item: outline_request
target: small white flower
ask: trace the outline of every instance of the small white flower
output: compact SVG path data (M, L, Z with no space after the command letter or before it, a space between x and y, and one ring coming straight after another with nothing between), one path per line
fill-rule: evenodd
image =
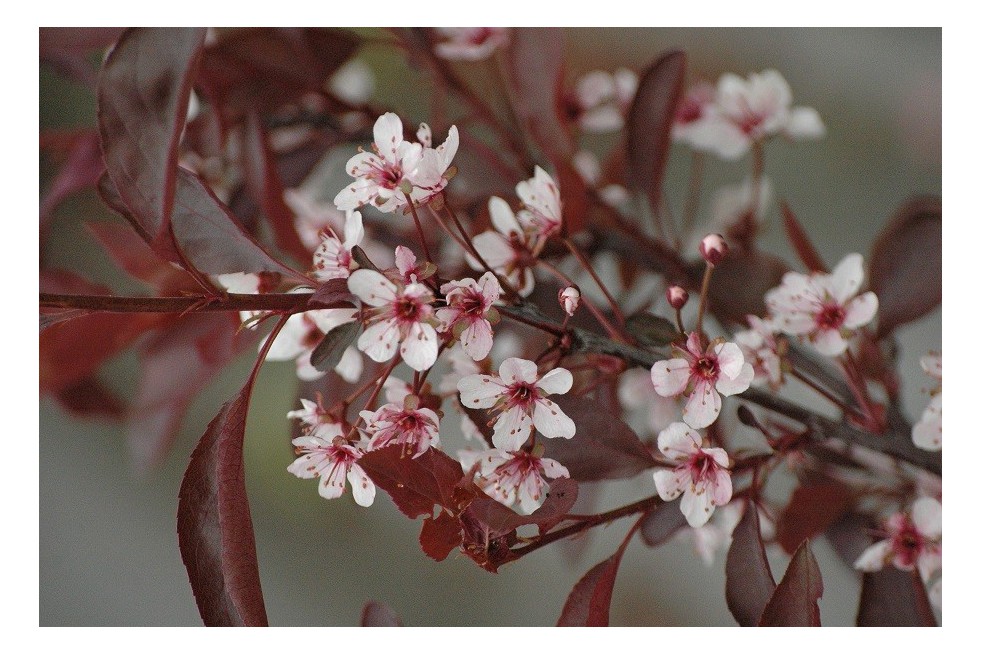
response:
M937 386L931 391L932 397L921 418L913 427L912 435L914 444L921 449L932 451L940 451L942 446L942 392L941 388L942 366L941 353L927 355L921 358L920 363L923 370L930 376L938 381Z
M344 241L340 239L331 227L326 227L322 233L321 241L313 255L313 274L318 280L325 281L333 279L346 279L358 266L352 256L352 249L361 243L364 236L364 229L360 212L348 210L345 214L344 229Z
M662 431L658 437L658 449L670 460L678 464L674 470L657 470L653 475L658 494L663 500L670 501L682 495L680 508L690 526L699 527L705 525L717 507L727 504L732 496L732 485L729 467L731 461L723 448L702 448L702 436L686 424L677 422Z
M562 224L562 205L558 187L549 174L540 167L536 166L533 178L520 182L516 186L516 192L530 216L522 222L534 230L534 237L538 240L544 240L550 236L559 232Z
M580 300L580 291L575 287L570 286L562 288L558 295L558 301L563 310L569 317L573 316L578 308Z
M487 357L493 345L493 331L488 317L497 319L497 311L492 308L500 296L500 285L495 275L488 271L477 281L469 278L444 284L440 291L445 295L447 307L436 310L436 316L441 322L441 331L452 334L459 339L465 352L476 361Z
M488 205L493 231L487 231L473 237L473 246L492 270L501 275L523 296L529 295L535 286L532 268L534 264L533 243L522 224L507 202L500 198L492 196L489 200ZM466 262L473 268L480 269L480 263L468 253ZM520 217L527 218L527 212L520 212Z
M571 99L572 109L577 122L584 131L594 133L602 133L616 131L622 129L626 115L634 98L638 83L638 77L634 72L624 68L620 68L612 74L606 71L591 71L578 79Z
M854 564L854 568L867 572L880 570L889 563L901 570L907 571L918 570L925 582L941 569L942 508L940 502L931 497L922 497L913 503L909 511L896 513L889 518L884 526L887 538L875 543L864 551Z
M353 497L357 504L366 507L373 503L376 491L374 484L357 462L366 452L360 446L347 443L344 439L341 423L320 424L315 434L308 434L297 438L292 441L298 457L286 470L302 479L320 478L318 489L321 496L327 499L339 498L344 492L346 478L351 484Z
M493 449L481 453L461 452L459 456L464 469L470 469L476 463L480 465L476 482L490 497L507 506L511 506L517 501L523 513L530 514L539 508L544 502L549 486L545 479L569 478L569 471L557 461L549 458L542 457L534 452Z
M746 361L753 367L754 373L753 385L767 384L776 391L783 383L784 372L783 365L786 348L786 343L784 339L779 337L772 321L748 314L747 319L750 329L737 332L734 336L734 341L740 348L744 355Z
M414 458L421 455L432 446L436 448L439 444L439 417L430 409L417 407L415 403L409 401L414 396L407 396L402 404L389 403L373 412L366 410L359 414L365 422L365 431L371 437L370 450L376 450L391 444L400 444L405 453L412 453Z

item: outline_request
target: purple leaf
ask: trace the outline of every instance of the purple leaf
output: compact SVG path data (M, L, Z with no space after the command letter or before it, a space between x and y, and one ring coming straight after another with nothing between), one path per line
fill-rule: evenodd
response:
M862 587L856 626L900 627L913 626L933 627L937 625L924 585L917 571L904 571L888 566L879 572L863 574Z
M69 386L59 389L56 393L56 399L62 407L74 415L87 418L100 417L111 419L119 419L126 411L125 402L109 389L95 376L91 375L81 379Z
M817 601L823 594L823 585L821 573L807 541L804 541L795 553L782 580L775 589L761 616L759 625L764 626L795 627L817 627L821 625L820 612Z
M869 261L870 289L876 293L879 300L878 321L878 336L885 336L895 328L924 316L942 302L942 242L941 199L936 197L927 196L914 198L900 207L892 219L879 235L872 247Z
M462 543L462 530L459 520L444 510L436 517L426 517L423 522L419 539L422 550L428 556L437 561L442 561L455 549Z
M734 531L726 562L726 601L731 612L741 626L757 626L765 608L775 589L775 585L760 532L758 512L756 506L752 501L747 501L743 516Z
M687 525L687 519L680 509L680 499L661 504L648 514L641 523L640 532L642 540L648 547L655 547L668 541L674 534Z
M683 51L670 51L663 54L641 75L638 88L627 118L627 148L631 185L646 194L651 208L657 215L660 211L663 178L671 146L671 130L678 102L681 98L686 66L686 57Z
M178 534L181 553L202 619L207 626L263 626L268 624L261 588L253 529L245 487L243 459L243 441L252 379L227 403L209 426L193 452L181 485L178 512Z
M796 488L777 523L777 539L786 552L793 553L804 540L820 535L835 521L847 511L854 501L854 494L847 486L832 482L816 484L803 485Z
M361 617L361 626L366 627L403 627L403 623L395 612L388 605L374 601L370 601L364 606Z
M82 190L95 187L104 169L98 134L93 131L79 136L72 146L67 158L49 185L40 202L39 219L42 226L46 226L56 208L71 195Z
M341 306L353 306L355 297L348 289L347 283L347 279L333 279L325 282L316 288L309 301L309 305L317 305L321 308L335 308Z
M575 480L560 478L550 483L546 499L540 507L530 515L522 515L488 497L480 497L472 501L467 507L464 513L468 518L486 530L489 535L496 536L506 535L521 526L530 525L538 526L540 534L544 534L561 521L575 503L578 495L578 486Z
M120 223L101 222L87 224L86 227L112 259L118 267L135 279L148 285L160 296L178 296L183 291L196 290L197 286L193 279L185 272L171 265L156 254L147 243L143 241L135 231Z
M786 202L781 202L781 211L785 229L788 239L802 263L812 272L828 272L828 268L821 257L804 228L800 223L790 207Z
M576 435L571 439L547 439L542 441L547 457L557 460L568 469L572 478L581 482L631 477L654 466L654 461L649 451L629 426L600 403L591 399L556 397L555 401L576 425Z
M437 449L431 448L416 458L404 454L402 446L394 445L367 453L358 462L375 484L387 492L401 511L410 518L434 514L434 504L455 509L454 495L455 488L464 475L459 463Z
M715 269L710 284L708 310L724 321L743 323L747 314L764 316L767 310L764 298L767 291L779 285L784 274L788 269L787 265L781 260L765 252L757 251L752 253L731 251Z
M107 172L148 243L169 242L168 230L174 205L179 141L184 127L195 69L205 35L204 28L134 28L125 32L104 63L99 86L99 130Z
M614 555L593 567L572 589L563 608L557 626L564 627L582 626L587 627L608 627L610 604L618 570L628 539L622 545Z

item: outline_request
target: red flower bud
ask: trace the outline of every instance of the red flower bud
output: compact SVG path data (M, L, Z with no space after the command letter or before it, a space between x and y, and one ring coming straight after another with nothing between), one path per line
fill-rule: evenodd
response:
M679 310L687 303L689 296L687 291L683 288L677 285L672 285L666 291L666 297L669 303L674 309Z
M706 262L713 266L717 266L721 260L727 255L729 248L723 237L719 234L708 234L701 242L699 248L700 253Z

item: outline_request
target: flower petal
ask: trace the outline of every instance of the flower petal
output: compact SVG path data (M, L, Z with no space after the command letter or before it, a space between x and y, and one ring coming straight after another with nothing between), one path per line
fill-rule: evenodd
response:
M719 415L721 408L721 399L714 386L708 382L700 381L696 385L683 410L682 419L690 426L694 428L703 428L713 423Z
M683 495L680 505L680 509L685 516L690 526L695 527L699 527L704 526L714 512L715 508L712 495L705 485L699 485L694 487L690 485Z
M664 397L673 397L679 395L684 390L690 379L691 372L690 363L686 359L677 358L655 363L651 369L651 377L656 393Z
M570 439L575 435L576 429L575 423L553 402L547 399L540 399L535 402L532 420L537 430L546 438L561 438Z
M653 476L657 492L662 500L669 501L673 500L679 496L689 485L691 480L687 472L683 470L668 470L662 469L654 472Z
M535 383L538 378L538 369L536 364L532 361L513 357L504 360L499 368L499 375L504 383L508 385L518 382Z
M866 549L853 564L854 568L866 572L872 572L881 570L885 564L890 551L890 541L884 540L876 543Z
M922 497L913 503L911 510L911 518L920 533L930 539L936 539L940 537L942 533L942 509L941 504L936 499L929 497Z
M495 376L480 374L463 376L459 381L457 387L460 394L461 403L466 407L474 409L487 409L493 407L504 392L506 387Z
M739 374L731 379L721 375L716 382L716 389L721 395L728 396L741 393L747 390L754 377L754 370L751 364L745 363L739 372Z
M516 451L527 441L530 435L533 421L531 417L519 407L515 407L502 413L495 422L492 443L496 448L507 451Z
M702 436L685 423L675 422L670 425L659 433L657 441L659 450L668 458L674 461L684 461L701 447L702 441Z
M376 487L372 481L361 467L353 463L346 477L352 486L352 494L354 499L357 504L364 507L368 507L372 505L376 494Z
M427 323L412 323L400 347L400 354L407 365L417 371L424 371L433 366L437 358L439 346L439 341L435 329Z
M367 304L371 306L377 307L393 302L396 296L396 288L394 284L379 272L368 269L360 269L353 272L348 278L348 286L349 290Z
M864 326L871 322L878 309L878 299L874 292L869 291L859 296L850 301L846 306L846 315L844 321L845 328L854 329Z
M390 319L377 322L366 329L360 336L357 342L357 347L374 361L379 362L389 361L394 356L399 344L399 331L395 319Z
M557 367L548 372L540 379L536 383L536 387L546 394L565 394L572 388L573 378L571 372L565 368Z

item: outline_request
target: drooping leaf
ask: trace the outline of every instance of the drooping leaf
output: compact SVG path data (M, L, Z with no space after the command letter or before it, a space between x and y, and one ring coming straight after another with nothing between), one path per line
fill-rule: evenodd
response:
M802 263L812 272L828 272L828 268L803 227L787 203L783 201L780 206L785 229L788 239Z
M545 456L561 462L569 471L572 478L581 482L631 477L654 466L654 460L649 451L630 427L601 404L591 399L560 397L552 398L576 425L576 433L572 439L544 439Z
M725 321L732 322L743 322L747 314L764 316L767 310L764 298L767 291L779 285L784 274L788 269L787 265L780 259L764 252L756 251L752 253L731 251L715 269L709 287L709 300L708 311Z
M581 578L570 592L557 624L560 627L582 626L587 627L607 627L609 623L610 604L619 566L632 532L619 548L614 555L596 565Z
M911 199L899 208L872 246L869 264L870 289L876 293L879 300L878 321L878 333L882 338L895 328L924 316L940 304L942 296L942 242L941 201L939 197L926 196Z
M725 592L727 605L734 617L741 626L757 626L764 610L775 589L775 583L770 568L760 531L758 511L753 501L747 501L743 516L734 530L726 562L726 588Z
M639 312L627 318L625 327L630 335L634 337L642 345L652 347L666 347L681 336L675 323L663 317L655 315L649 312Z
M146 284L161 296L179 296L181 291L194 290L198 287L191 276L160 258L139 236L135 231L119 223L102 222L86 224L87 229L111 257L118 267L135 279Z
M180 549L202 619L207 626L262 626L268 623L261 588L253 529L244 480L243 441L252 383L251 379L220 411L210 424L193 452L181 485L178 512L178 532Z
M453 500L455 487L463 477L463 472L459 463L435 448L431 448L416 458L403 454L403 448L397 444L367 453L358 462L375 484L387 492L401 511L411 519L425 515L434 516L434 505L453 508L455 504Z
M681 98L686 66L686 57L683 51L672 50L664 53L642 73L634 100L628 114L626 125L629 178L632 187L646 194L651 210L657 214L661 209L662 184L671 144L671 130L677 106Z
M275 159L257 112L251 112L245 125L242 153L242 163L246 187L261 209L271 228L276 245L281 251L292 256L299 263L306 264L310 259L310 254L300 240L295 224L294 216L284 199L284 188L275 164Z
M823 594L823 585L821 573L808 542L804 541L794 555L783 578L774 591L761 616L759 625L764 626L795 627L817 627L821 625L820 612L817 601Z
M107 48L115 42L126 28L62 27L40 27L39 32L39 57L41 62L50 64L61 74L78 81L90 87L94 87L96 82L96 73L89 56L95 51Z
M361 330L361 324L358 320L341 325L327 332L320 342L314 349L310 356L310 361L316 370L324 372L334 369L340 361L346 349L354 343Z
M848 487L834 482L803 485L796 488L777 523L777 539L786 552L793 553L804 540L820 535L851 506L854 500L854 494Z
M124 204L128 208L145 239L150 243L170 241L168 230L174 205L179 141L184 127L197 61L205 36L204 28L133 28L124 33L104 63L99 86L99 130L107 172Z
M423 552L431 558L437 561L442 561L455 549L462 543L462 529L459 520L444 510L437 517L426 517L423 522L419 539Z
M370 601L364 606L361 617L361 627L403 627L403 623L393 609L382 603L374 601Z
M862 587L856 626L898 627L915 626L933 627L937 625L924 585L917 571L903 571L889 566L878 572L863 574Z
M125 402L109 389L93 374L77 381L69 386L59 389L56 393L56 399L63 408L75 415L87 418L94 416L115 419L121 417L126 410Z
M666 542L676 533L687 525L687 519L680 509L680 499L662 504L647 514L641 525L640 530L642 540L648 547L655 547Z

